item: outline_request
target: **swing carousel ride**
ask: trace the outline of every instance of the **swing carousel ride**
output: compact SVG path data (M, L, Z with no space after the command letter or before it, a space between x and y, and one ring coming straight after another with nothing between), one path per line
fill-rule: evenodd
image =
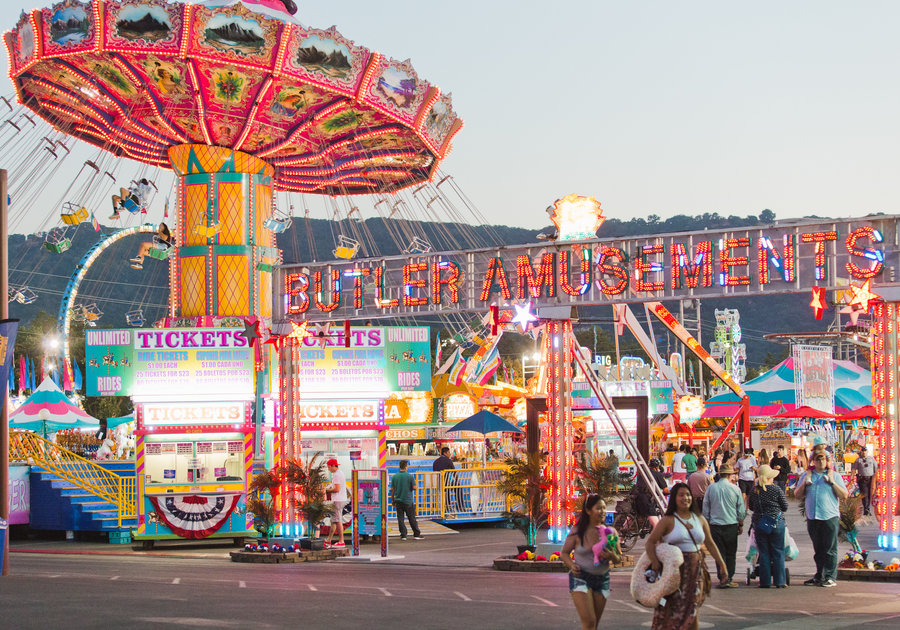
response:
M51 255L66 253L80 224L98 226L110 193L146 177L158 199L165 193L169 170L174 172L172 220L167 193L164 220L178 226L177 246L162 255L152 250L150 256L167 259L168 304L164 313L171 324L176 318L271 316L271 270L282 258L275 237L289 228L296 206L310 220L310 199L322 199L322 217L331 221L335 258L379 254L379 245L366 227L360 205L383 219L396 247L402 251L428 251L433 244L414 220L485 223L451 179L438 170L462 124L453 110L449 94L419 77L409 61L395 60L356 44L332 28L325 30L303 26L287 11L294 3L277 0L221 0L193 3L140 0L79 2L68 0L21 16L14 29L4 34L15 98L2 99L10 114L0 129L10 173L12 228L16 228L16 212L33 213L34 202L78 151L71 137L97 148L53 207L55 227L45 220L43 249ZM102 314L94 291L75 301L81 280L103 247L95 247L74 272L60 310L59 325L64 334L72 317L92 326ZM10 300L26 306L37 298L33 269L11 280ZM129 312L129 325L144 325L140 304ZM307 221L307 250L315 260L317 247ZM123 221L140 222L149 203ZM452 247L479 245L474 235L469 243L433 243ZM123 176L122 172L137 163L139 170Z

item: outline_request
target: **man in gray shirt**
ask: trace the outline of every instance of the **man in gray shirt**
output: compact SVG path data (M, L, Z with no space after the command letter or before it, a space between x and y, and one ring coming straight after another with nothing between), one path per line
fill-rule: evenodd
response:
M735 571L738 537L741 532L746 514L746 506L741 492L734 482L736 474L731 464L724 464L718 469L719 480L707 488L703 502L702 513L709 523L710 530L713 540L725 559L728 575L719 575L719 588L735 588L739 586L733 579Z
M871 499L875 475L877 471L877 464L875 458L867 454L867 448L864 446L860 448L859 456L853 465L853 470L856 475L856 481L860 492L864 514L869 516L871 509Z

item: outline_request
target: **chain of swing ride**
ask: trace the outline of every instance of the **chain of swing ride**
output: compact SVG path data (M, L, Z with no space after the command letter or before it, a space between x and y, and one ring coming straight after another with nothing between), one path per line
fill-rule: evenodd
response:
M10 233L30 231L25 254L11 271L11 284L31 302L41 292L62 296L46 286L54 274L43 271L38 256L50 255L45 243L71 240L77 229L91 229L62 223L60 214L68 209L86 208L92 219L103 220L112 194L145 176L157 190L169 190L167 197L174 198L175 178L162 169L115 156L111 143L95 148L68 135L75 123L60 123L55 129L10 97L0 97L0 156L0 164L6 165L10 173ZM279 243L283 248L290 247L292 260L332 258L332 251L313 237L312 220L327 220L335 246L345 241L356 245L360 257L439 250L458 250L502 244L495 231L450 175L439 172L434 180L390 194L355 195L321 195L286 192L276 192L276 213L304 222L302 228L293 229L291 243ZM123 260L100 264L99 273L91 273L79 294L78 317L97 319L101 314L98 303L127 303L133 306L130 313L139 313L143 306L165 313L165 299L158 298L168 284L163 265L154 265L148 282L143 283L142 290L130 301L119 297L124 286L134 286L118 280ZM459 314L447 314L430 323L441 323L453 338L471 340L483 331L474 317L470 320ZM381 241L372 234L370 220L380 220L390 242ZM141 215L121 214L122 227L141 221ZM60 191L59 181L70 182ZM299 246L302 231L306 247ZM429 323L409 320L398 323Z

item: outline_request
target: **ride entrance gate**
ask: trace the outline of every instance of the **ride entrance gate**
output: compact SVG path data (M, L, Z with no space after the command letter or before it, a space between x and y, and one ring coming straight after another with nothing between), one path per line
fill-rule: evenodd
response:
M556 484L551 497L551 537L560 536L567 523L572 487L570 382L572 359L581 366L571 339L570 307L611 305L621 312L622 305L643 304L714 372L717 364L666 310L661 301L807 292L812 299L810 316L822 316L826 292L849 287L854 297L848 309L852 317L875 307L873 386L876 407L880 413L876 512L883 535L880 541L883 548L897 548L900 518L896 516L900 409L900 376L897 363L900 286L893 278L900 259L900 217L881 215L835 221L806 221L760 227L676 233L621 239L590 239L462 251L439 252L283 266L276 270L275 286L284 288L284 297L275 300L274 321L285 323L364 320L457 313L492 313L499 326L503 311L514 311L524 330L533 318L546 325L544 345L551 438L550 470ZM283 407L286 428L296 431L289 404ZM594 392L603 400L602 384ZM731 375L716 373L727 382ZM644 461L635 450L635 462Z

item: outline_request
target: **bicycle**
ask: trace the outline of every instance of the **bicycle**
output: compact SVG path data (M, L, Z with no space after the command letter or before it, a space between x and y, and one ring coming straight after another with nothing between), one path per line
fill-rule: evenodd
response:
M638 538L642 539L651 533L653 528L647 517L639 515L634 509L632 497L627 497L617 503L613 525L619 536L620 546L623 552L631 551Z

